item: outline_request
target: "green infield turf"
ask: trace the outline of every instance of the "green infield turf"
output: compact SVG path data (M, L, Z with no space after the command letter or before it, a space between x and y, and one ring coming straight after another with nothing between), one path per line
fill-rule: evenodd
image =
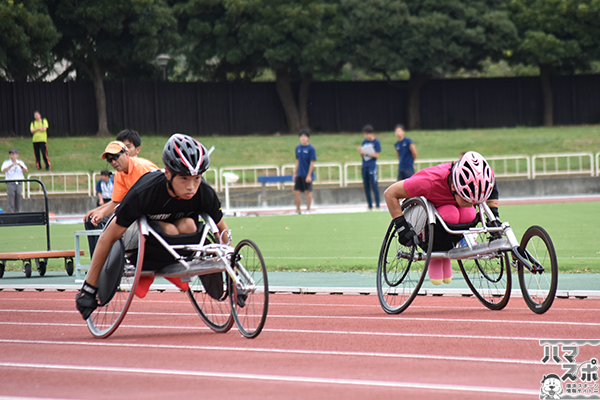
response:
M268 269L275 271L375 271L381 243L390 218L388 212L374 212L361 213L294 215L228 218L227 223L232 230L235 242L247 238L256 242L264 255ZM595 233L600 223L600 202L579 203L561 203L500 206L501 219L510 223L519 239L530 225L539 225L546 229L553 239L559 262L559 271L569 273L587 272L600 273L600 247ZM45 250L45 234L43 226L29 227L0 227L3 239L0 245L0 252L40 250ZM52 250L74 249L73 231L83 229L83 224L62 225L54 223L51 227ZM63 259L49 261L49 270L62 270L64 266ZM8 262L7 270L20 270L21 262ZM82 248L87 252L87 246L83 237ZM84 262L88 259L86 254Z

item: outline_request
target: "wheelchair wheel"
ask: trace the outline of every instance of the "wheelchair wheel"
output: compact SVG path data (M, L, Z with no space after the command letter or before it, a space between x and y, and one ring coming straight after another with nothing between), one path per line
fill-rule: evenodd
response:
M225 300L227 292L225 288L222 298L218 300L209 295L203 284L201 277L195 276L189 284L189 288L187 294L194 308L202 320L215 332L224 333L230 330L234 322L231 309L230 302ZM209 233L207 240L208 243L217 243L213 233ZM226 273L221 273L221 280L215 279L219 282L223 282L222 285L226 282Z
M533 270L526 267L520 261L518 264L518 272L520 285L524 300L530 309L537 314L541 314L547 311L551 306L554 300L557 288L558 278L558 270L557 259L554 247L549 234L542 228L538 226L532 226L525 233L521 241L519 251L525 260L531 264Z
M457 260L463 276L467 284L473 293L483 305L492 310L501 310L508 304L510 297L512 282L512 278L509 260L505 253L499 253L475 259L471 259ZM489 240L485 234L479 234L476 239L477 243L484 243Z
M387 314L397 314L405 310L412 302L417 295L426 276L433 245L433 225L428 217L426 204L419 198L412 198L405 201L402 206L405 217L412 225L420 240L420 244L407 247L402 245L398 242L397 235L393 222L389 225L380 251L377 272L377 291L380 304Z
M107 289L108 293L114 290L112 297L104 299L107 303L97 308L86 321L90 332L95 336L101 338L109 337L118 327L124 318L133 299L141 273L144 254L145 238L140 231L141 221L136 221L137 231L133 236L125 234L121 240L117 241L111 250L107 262L103 268L101 274L108 270L114 272L116 267L121 269L118 273L122 274L121 278L115 283L116 287ZM111 281L110 277L106 280Z
M45 275L47 268L47 261L45 260L40 259L35 261L37 261L37 268L39 275L43 277Z
M268 309L268 280L266 268L262 255L256 244L250 240L244 239L238 243L232 256L232 267L241 284L237 286L229 276L228 279L228 288L233 317L241 334L248 338L253 338L259 335L263 328L266 320Z

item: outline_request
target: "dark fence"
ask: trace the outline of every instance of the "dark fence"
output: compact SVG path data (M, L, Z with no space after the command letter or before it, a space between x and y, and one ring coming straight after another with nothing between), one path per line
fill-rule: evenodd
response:
M207 134L240 135L286 131L286 119L273 83L180 83L158 82L105 82L109 130L115 133L127 126L144 134L180 131L192 134ZM539 80L536 76L523 78L499 78L431 80L423 87L421 95L421 113L423 129L483 128L542 125L543 102ZM53 135L94 135L97 130L96 103L92 84L84 82L52 83L14 83L0 82L0 136L27 136L34 110L38 110L50 121L50 130ZM386 82L316 82L311 85L308 109L310 124L313 131L336 132L357 132L366 123L372 123L377 130L391 130L395 124L406 121L406 81ZM554 123L559 125L600 124L600 75L555 76L552 80L554 100Z

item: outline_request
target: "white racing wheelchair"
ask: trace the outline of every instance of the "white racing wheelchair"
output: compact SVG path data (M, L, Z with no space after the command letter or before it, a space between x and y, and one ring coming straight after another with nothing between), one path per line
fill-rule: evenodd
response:
M502 310L510 299L513 267L518 274L521 291L527 306L535 313L542 314L551 307L556 294L558 277L557 257L550 236L542 227L532 226L527 230L519 243L508 222L500 223L485 203L476 206L478 217L470 224L452 225L445 223L433 205L422 196L403 200L402 207L406 220L411 223L418 237L413 245L408 247L400 244L393 222L388 227L379 255L377 273L377 289L379 301L384 311L390 314L398 314L407 309L418 294L427 275L430 259L447 258L457 260L463 277L475 296L489 309ZM435 247L449 247L449 250L434 250L434 238L436 234L444 238L445 243Z
M87 320L88 329L96 337L105 338L114 333L124 318L134 297L140 276L161 276L167 278L180 278L190 286L187 295L200 318L215 332L224 333L230 330L234 322L242 335L248 338L253 338L259 335L265 323L268 310L268 277L263 257L255 243L246 239L240 241L235 247L231 247L231 234L228 244L222 244L217 240L218 230L213 220L203 213L196 234L169 236L161 232L158 224L149 221L144 217L135 222L113 246L98 278L98 307Z

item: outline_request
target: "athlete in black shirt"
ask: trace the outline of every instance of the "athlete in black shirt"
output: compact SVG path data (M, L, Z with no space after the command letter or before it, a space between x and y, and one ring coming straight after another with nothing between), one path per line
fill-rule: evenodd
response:
M192 234L197 231L198 214L207 213L215 222L224 242L228 241L227 226L224 220L219 200L215 192L202 178L202 174L208 169L210 161L205 147L189 136L181 134L174 134L168 140L163 151L164 172L157 171L148 173L141 177L129 191L116 211L116 216L104 230L98 241L85 282L76 299L77 307L85 321L97 306L97 283L100 272L114 243L123 235L129 226L145 214L149 220L157 221L166 235Z

